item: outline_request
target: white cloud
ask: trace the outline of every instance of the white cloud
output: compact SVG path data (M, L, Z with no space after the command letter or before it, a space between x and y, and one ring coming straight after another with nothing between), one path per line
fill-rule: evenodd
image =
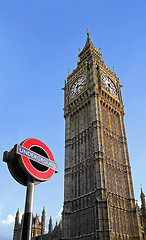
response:
M14 216L10 214L9 214L6 219L2 220L0 220L0 239L7 240L11 240L13 236L13 232L14 226L15 216Z
M139 207L141 208L141 201L139 202L137 202Z
M15 222L15 216L14 216L10 214L9 214L5 220L1 220L1 224L7 224L7 225Z
M52 217L54 227L56 223L56 221L59 223L62 217L61 213L62 213L63 208L61 208L57 215L57 216Z
M62 218L62 214L63 208L61 208L57 216L59 220Z

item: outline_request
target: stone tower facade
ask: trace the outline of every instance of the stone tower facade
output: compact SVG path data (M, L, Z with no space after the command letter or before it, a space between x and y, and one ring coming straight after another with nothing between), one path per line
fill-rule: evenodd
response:
M68 75L64 90L64 107L65 129L65 158L64 193L64 202L62 218L63 229L62 235L64 240L90 240L94 239L105 240L121 240L125 239L130 240L139 239L144 239L144 234L142 237L141 226L135 202L129 157L124 122L124 110L121 92L121 86L115 72L110 70L103 62L101 51L96 49L92 42L88 30L86 44L78 56L79 58L76 69L72 73Z

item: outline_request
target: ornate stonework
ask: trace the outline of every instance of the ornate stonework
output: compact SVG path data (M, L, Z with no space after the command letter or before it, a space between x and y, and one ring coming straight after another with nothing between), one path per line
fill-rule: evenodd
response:
M57 240L61 239L61 235L62 225L61 220L59 224L58 225L56 221L56 224L54 228L53 229L52 218L50 217L48 229L48 233L45 233L45 210L44 207L42 213L41 218L41 222L39 217L36 213L36 217L33 217L32 222L32 240ZM14 229L13 240L21 240L22 229L23 223L23 216L20 223L20 219L19 208L18 211L16 213Z

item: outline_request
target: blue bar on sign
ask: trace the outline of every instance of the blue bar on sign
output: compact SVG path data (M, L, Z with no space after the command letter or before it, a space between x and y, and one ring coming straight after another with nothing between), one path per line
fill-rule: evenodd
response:
M49 159L44 157L44 156L37 154L37 153L30 150L26 148L21 146L22 145L17 145L17 148L16 153L24 156L40 164L50 168L56 171L57 173L58 171L58 164L53 161L52 161Z

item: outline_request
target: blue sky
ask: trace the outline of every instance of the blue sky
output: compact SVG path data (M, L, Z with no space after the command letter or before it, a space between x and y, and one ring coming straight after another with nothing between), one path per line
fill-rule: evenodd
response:
M50 214L53 218L54 223L58 217L63 204L63 179L64 157L64 130L63 107L63 92L61 89L67 76L68 69L71 71L76 68L78 49L82 49L86 41L86 29L89 28L92 41L97 49L101 48L105 64L110 68L114 67L121 84L124 86L122 91L125 108L125 122L134 187L135 197L139 202L140 184L142 184L143 189L146 193L145 171L146 167L146 153L145 140L146 130L145 126L146 118L146 63L145 59L146 53L146 13L145 15L146 3L144 0L138 1L133 0L125 1L121 0L101 1L97 0L51 1L27 0L23 1L13 0L0 0L0 107L1 111L0 124L0 153L1 157L0 166L0 239L7 240L12 240L14 216L18 207L22 213L24 209L25 196L26 188L15 181L11 176L6 165L2 160L3 152L12 148L14 144L19 143L25 139L31 137L39 139L47 145L52 152L56 162L59 164L59 173L52 177L50 180L35 187L34 214L41 214L42 208L46 208L47 224Z

